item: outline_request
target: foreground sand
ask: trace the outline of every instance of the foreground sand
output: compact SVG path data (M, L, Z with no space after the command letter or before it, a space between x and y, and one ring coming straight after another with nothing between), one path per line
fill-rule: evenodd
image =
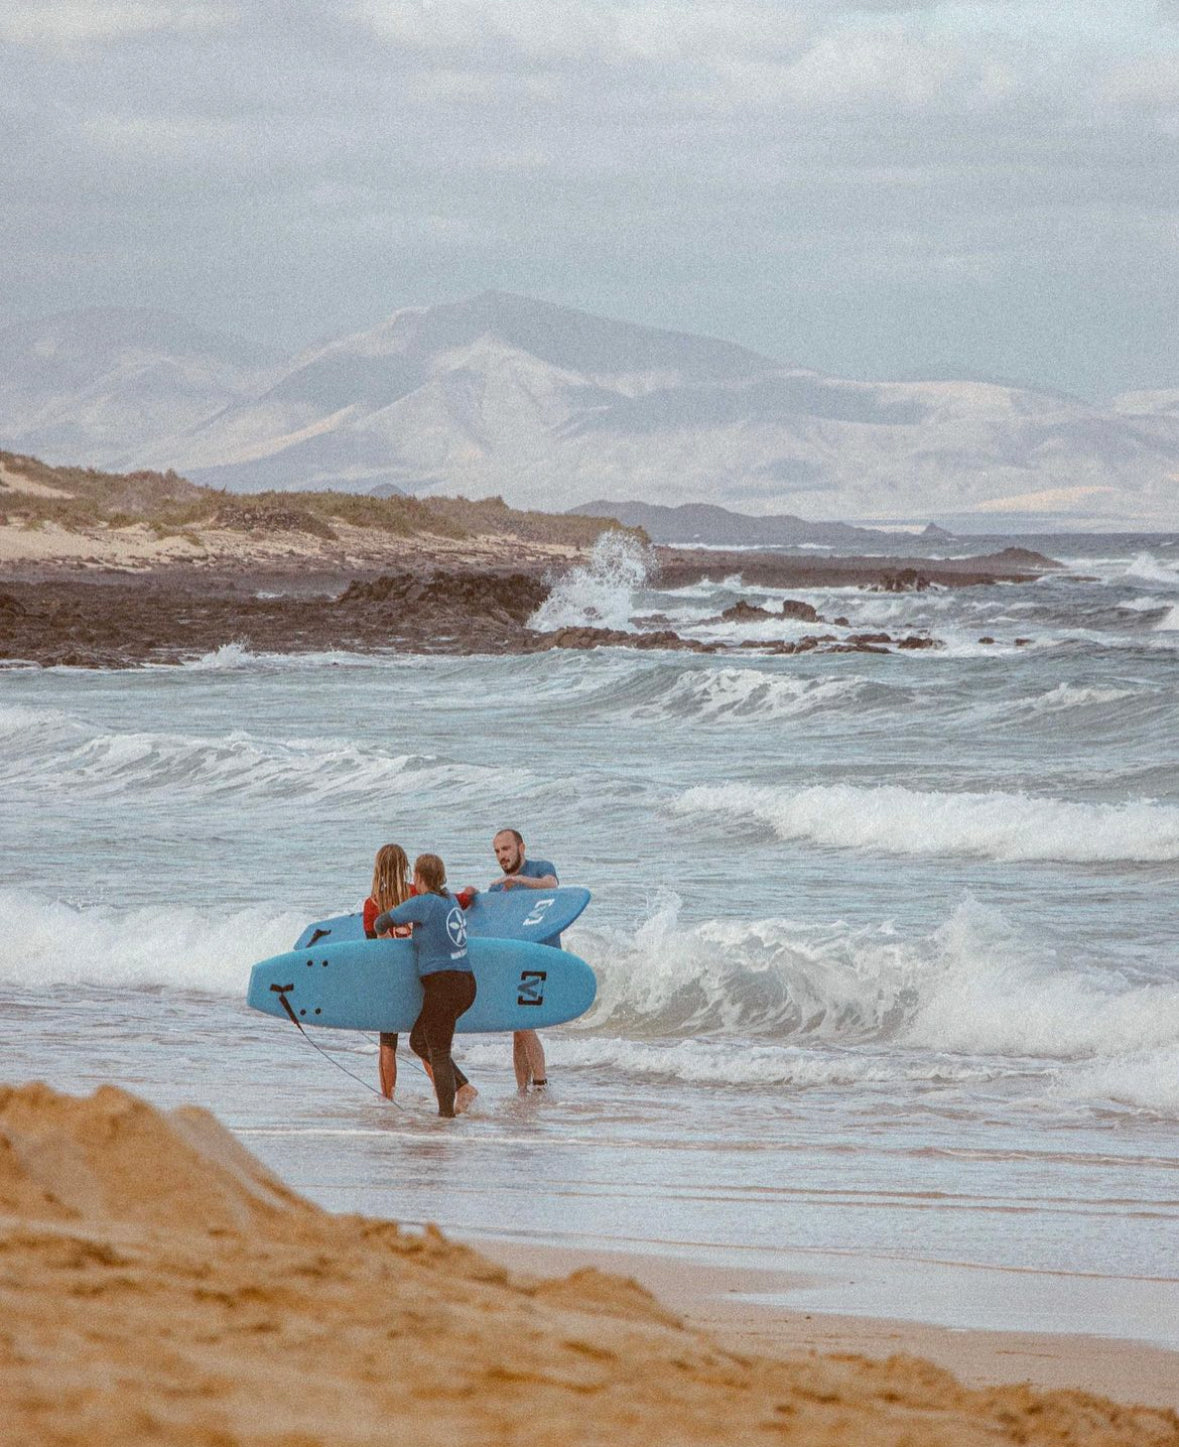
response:
M1020 1386L969 1389L927 1362L901 1356L875 1362L849 1355L774 1357L738 1350L684 1324L635 1282L588 1267L555 1281L518 1274L432 1232L411 1238L391 1223L327 1214L286 1190L202 1110L161 1113L111 1087L81 1101L33 1085L0 1089L0 1415L4 1440L22 1444L184 1443L206 1446L346 1444L666 1444L767 1442L964 1447L985 1444L1179 1444L1179 1418L1172 1412Z
M490 1240L476 1243L490 1258L507 1267L555 1275L589 1265L634 1278L686 1321L739 1352L770 1356L813 1352L886 1358L898 1352L919 1355L951 1371L971 1387L1023 1380L1044 1388L1074 1388L1168 1408L1179 1408L1179 1352L1134 1341L1090 1335L1085 1320L1071 1317L1061 1302L1059 1319L1071 1328L1057 1333L940 1326L883 1316L845 1316L765 1304L776 1295L798 1300L805 1295L798 1272L756 1270L634 1250L574 1248ZM1050 1274L1019 1273L1029 1292L1051 1299L1053 1280ZM878 1296L881 1314L897 1303L885 1286ZM861 1258L857 1270L870 1273L872 1268ZM923 1283L912 1278L911 1298ZM1161 1313L1169 1308L1169 1293L1160 1304Z

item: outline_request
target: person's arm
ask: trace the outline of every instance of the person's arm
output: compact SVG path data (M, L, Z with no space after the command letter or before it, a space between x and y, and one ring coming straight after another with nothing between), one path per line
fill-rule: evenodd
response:
M545 871L538 876L522 873L504 876L498 883L504 888L524 887L534 889L553 889L559 887L559 881L555 868L551 862L542 860L527 860L525 868L537 868Z
M378 935L392 929L394 925L410 924L423 922L426 916L427 896L417 896L409 899L397 906L380 914L374 922L374 930Z

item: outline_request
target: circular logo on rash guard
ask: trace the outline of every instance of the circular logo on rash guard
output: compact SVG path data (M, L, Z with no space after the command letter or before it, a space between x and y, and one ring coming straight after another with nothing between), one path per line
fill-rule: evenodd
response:
M465 947L467 940L467 928L464 914L460 908L454 907L449 913L446 919L446 927L448 935L454 945L459 948Z

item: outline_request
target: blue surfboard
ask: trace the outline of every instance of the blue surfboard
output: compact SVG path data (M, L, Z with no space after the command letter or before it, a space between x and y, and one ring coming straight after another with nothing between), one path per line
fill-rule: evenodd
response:
M416 969L414 942L396 939L364 940L337 943L322 941L317 946L276 956L253 965L246 1000L252 1008L286 1019L289 1011L300 1025L375 1031L407 1031L413 1026L422 1005L423 993ZM544 1028L571 1020L588 1010L596 995L595 974L585 962L563 950L525 941L478 938L469 940L469 959L477 981L477 1000L457 1022L457 1031L468 1033Z
M542 891L519 886L514 889L479 893L466 914L468 937L543 942L559 934L580 916L591 898L589 890L572 886ZM295 950L364 939L362 916L357 912L328 918L309 924L294 944Z

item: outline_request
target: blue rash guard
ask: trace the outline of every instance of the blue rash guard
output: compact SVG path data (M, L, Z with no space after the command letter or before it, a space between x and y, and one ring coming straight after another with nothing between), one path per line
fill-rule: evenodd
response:
M520 868L513 876L504 876L504 879L520 876L537 879L552 876L559 888L559 878L554 864L550 861L525 859ZM561 948L561 938L559 933L540 942L544 945ZM490 884L488 892L502 892L506 886L503 879Z
M373 925L378 936L394 924L415 924L414 940L419 978L444 971L471 971L468 957L466 921L462 909L454 896L448 892L444 895L425 893L413 897L379 916Z

